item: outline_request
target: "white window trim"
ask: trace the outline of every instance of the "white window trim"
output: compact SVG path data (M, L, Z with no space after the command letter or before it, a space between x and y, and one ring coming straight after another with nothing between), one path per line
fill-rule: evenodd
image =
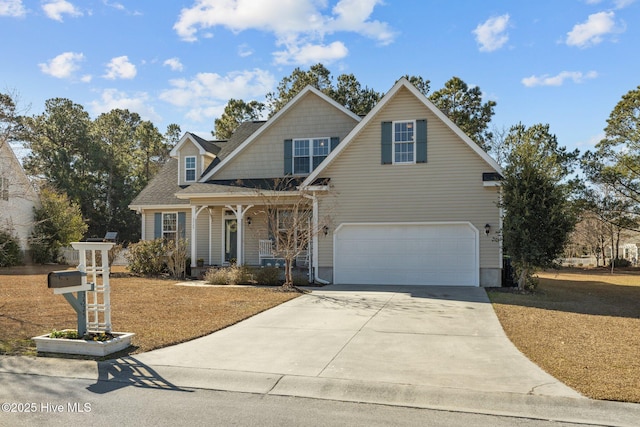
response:
M313 165L314 161L314 157L319 157L321 156L313 156L313 142L316 140L326 140L328 149L327 155L322 157L327 158L331 152L331 137L301 137L299 138L293 138L291 146L292 152L292 166L291 170L294 175L307 175L311 173L314 169ZM308 141L308 149L309 153L308 157L309 161L309 171L305 172L297 172L295 169L295 162L296 158L301 158L304 156L295 156L295 151L296 141Z
M417 149L416 140L416 130L417 132L416 124L416 120L399 120L392 122L392 164L407 165L416 164L416 147ZM396 144L402 144L409 143L406 141L395 141L395 125L398 123L412 123L413 129L413 142L412 140L413 148L413 157L412 161L408 161L400 162L396 161Z
M197 157L195 156L185 156L184 161L184 171L185 175L184 176L185 182L195 182L197 178ZM194 168L188 168L187 166L187 162L189 159L193 159L194 164ZM192 179L188 179L188 171L190 171L193 170L194 172L194 178Z
M178 213L176 212L162 212L161 220L162 222L162 238L168 240L166 236L166 234L172 233L175 235L174 239L177 240L178 236L179 228L178 217ZM169 231L165 230L165 220L164 222L165 215L171 215L175 216L175 231Z

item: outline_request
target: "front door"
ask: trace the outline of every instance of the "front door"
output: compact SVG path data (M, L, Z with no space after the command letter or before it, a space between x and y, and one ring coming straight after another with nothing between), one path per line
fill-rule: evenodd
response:
M225 242L224 241L225 253L225 262L228 262L232 264L236 263L237 259L237 220L235 219L225 218L224 236Z

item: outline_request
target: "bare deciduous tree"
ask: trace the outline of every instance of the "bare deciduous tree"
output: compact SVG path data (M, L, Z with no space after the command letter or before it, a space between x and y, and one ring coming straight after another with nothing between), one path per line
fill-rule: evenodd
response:
M296 259L304 255L310 255L313 240L328 227L330 219L329 214L319 218L317 212L317 199L299 186L301 179L293 177L287 177L270 180L269 188L257 190L261 203L256 209L255 213L265 215L267 219L267 231L273 242L273 253L276 258L282 258L285 263L285 280L283 287L288 290L294 289L293 276L293 269Z

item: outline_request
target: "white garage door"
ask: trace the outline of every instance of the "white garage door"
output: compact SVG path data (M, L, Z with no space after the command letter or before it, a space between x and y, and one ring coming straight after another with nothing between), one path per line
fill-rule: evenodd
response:
M334 235L334 284L408 285L479 286L479 267L478 230L469 223L395 223L357 224L339 225Z

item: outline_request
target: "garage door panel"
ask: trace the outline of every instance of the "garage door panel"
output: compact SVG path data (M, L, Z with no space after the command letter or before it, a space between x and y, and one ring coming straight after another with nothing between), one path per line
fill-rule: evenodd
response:
M346 284L453 285L478 286L478 257L477 230L467 223L441 224L422 223L424 224L344 224L336 232L335 239L334 282Z

